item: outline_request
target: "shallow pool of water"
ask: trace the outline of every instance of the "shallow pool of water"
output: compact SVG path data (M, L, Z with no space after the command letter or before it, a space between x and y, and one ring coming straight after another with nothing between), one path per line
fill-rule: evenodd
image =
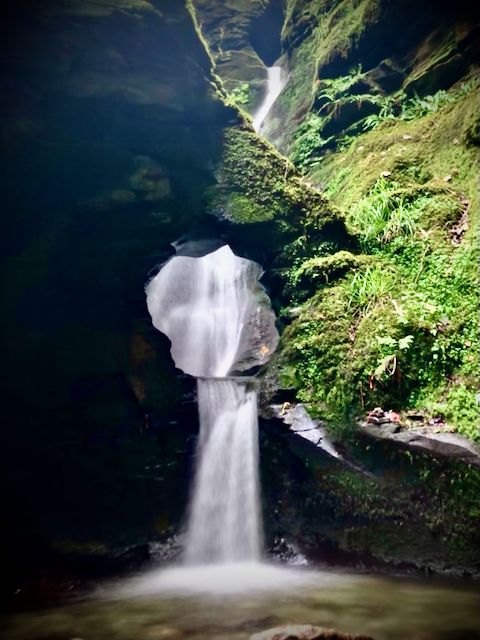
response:
M342 631L370 635L376 640L472 640L479 637L480 592L478 586L465 583L443 583L300 569L288 569L265 564L239 564L220 567L198 568L176 568L157 570L104 586L87 600L71 602L55 608L12 615L4 618L1 637L7 640L65 640L69 639L102 640L247 640L256 632L288 623L317 625Z

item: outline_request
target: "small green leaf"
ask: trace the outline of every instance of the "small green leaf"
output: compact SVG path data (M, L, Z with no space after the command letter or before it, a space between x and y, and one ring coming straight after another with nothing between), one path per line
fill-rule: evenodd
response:
M401 350L405 350L409 348L412 343L414 339L414 335L408 335L398 341L398 345Z
M397 344L396 340L390 336L376 336L376 338L379 344L393 347Z

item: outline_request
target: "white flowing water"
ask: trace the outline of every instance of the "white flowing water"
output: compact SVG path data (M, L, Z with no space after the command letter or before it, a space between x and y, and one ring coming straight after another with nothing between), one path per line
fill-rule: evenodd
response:
M177 367L194 377L226 377L236 360L244 327L253 303L253 295L248 289L252 274L252 264L260 271L257 265L234 255L230 248L225 245L216 251L199 258L183 256L175 256L165 265L147 287L147 304L154 326L169 337L172 343L171 353Z
M261 522L259 505L257 397L254 384L250 378L226 378L233 371L263 363L276 346L278 335L274 326L275 317L269 306L269 301L258 280L262 272L257 264L235 256L228 245L202 257L174 256L147 286L147 304L154 326L167 335L172 342L171 353L177 367L198 378L198 400L200 420L200 433L197 451L197 467L189 510L185 559L189 565L255 561L260 558L261 542Z
M257 401L255 389L248 389L249 383L230 380L198 380L198 399L201 429L198 456L198 466L187 534L186 561L190 564L256 560L260 559L261 535L258 490L258 446Z
M253 126L256 132L258 132L265 118L281 92L284 85L282 78L282 71L281 67L276 66L268 68L268 81L267 94L263 102L253 117Z

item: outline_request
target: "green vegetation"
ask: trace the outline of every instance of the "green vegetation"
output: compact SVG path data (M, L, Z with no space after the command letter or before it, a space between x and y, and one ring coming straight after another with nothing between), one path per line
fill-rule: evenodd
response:
M323 126L323 119L318 115L310 112L295 134L295 144L291 156L291 160L297 165L302 168L315 165L320 161L317 155L320 150L331 142L331 140L322 138L321 133Z
M351 312L354 316L358 314L367 315L377 303L393 290L398 279L396 271L393 267L377 263L371 267L369 266L362 271L355 274L346 281L346 287L349 297L347 307L347 311Z
M348 220L353 230L359 234L361 244L364 249L388 242L399 235L413 235L418 229L418 222L429 203L430 199L429 195L419 195L408 190L400 189L398 184L394 182L388 182L385 178L381 177L365 197L354 204L349 212Z
M231 91L231 95L235 103L240 106L242 105L246 105L250 102L250 98L249 93L250 87L249 83L242 83L241 85L235 88Z
M376 127L384 120L398 119L408 121L436 112L447 104L455 102L468 94L468 92L478 86L479 82L478 78L474 78L466 83L462 83L460 89L456 92L448 92L444 90L440 90L433 95L428 95L422 98L415 92L414 98L407 99L405 93L401 92L395 97L390 96L380 101L382 107L379 113L374 115L368 116L363 122L363 130L368 130Z
M288 0L282 37L293 74L277 105L278 121L270 123L269 138L284 151L313 186L320 189L344 215L350 238L315 241L300 234L289 246L291 260L284 269L284 329L274 363L281 388L292 390L313 416L321 418L347 450L371 469L382 468L382 476L369 484L353 474L318 471L317 495L321 495L339 523L339 547L408 558L417 544L423 559L428 548L436 558L447 550L448 561L461 566L467 556L477 565L479 472L470 466L393 448L392 442L367 444L356 423L377 406L398 412L405 427L415 429L406 412L421 413L433 431L455 431L474 440L479 440L479 393L478 285L479 245L478 147L480 143L478 107L478 72L460 50L458 33L470 19L446 21L437 30L423 24L429 9L419 6L413 15L403 4L372 0ZM350 528L341 518L359 517ZM410 48L406 58L397 34Z
M347 226L358 242L358 254L350 253L342 268L333 269L336 254L328 256L321 252L295 261L286 277L292 305L302 304L299 314L285 330L277 362L282 386L296 389L298 398L307 404L312 413L330 421L332 428L349 430L352 418L378 406L399 411L420 407L432 416L441 416L450 427L478 441L478 266L479 262L478 195L478 94L475 83L464 83L459 91L418 102L416 98L406 104L402 117L386 118L371 131L358 134L348 148L326 155L319 164L308 163L310 181L325 186L334 203L345 213ZM319 124L311 114L308 120Z
M209 206L214 210L221 210L223 216L242 224L262 222L273 220L276 224L277 231L284 233L292 232L291 224L301 219L305 238L310 234L320 232L325 224L337 221L343 226L343 217L335 208L330 206L327 200L322 194L308 186L297 172L293 164L272 147L267 141L259 137L245 124L225 130L223 147L224 151L222 164L217 175L218 184L209 193Z
M345 92L365 77L360 68L351 70L349 75L334 79L325 79L319 82L315 103L316 107L314 111L309 112L295 133L291 159L300 167L306 169L319 164L322 160L322 153L327 149L346 150L353 142L359 133L373 129L386 121L411 121L437 112L446 105L457 102L478 86L478 78L474 78L468 82L462 84L456 93L441 90L434 94L420 98L417 93L411 99L402 91L390 96L372 95L365 93L345 96ZM363 116L367 109L375 111L369 115Z
M297 300L303 296L298 288L299 284L305 281L312 282L327 282L333 277L337 277L350 269L353 269L362 264L362 257L355 255L348 251L342 250L330 255L322 256L317 256L305 260L301 259L295 261L293 267L289 269L287 274L289 287L293 299Z

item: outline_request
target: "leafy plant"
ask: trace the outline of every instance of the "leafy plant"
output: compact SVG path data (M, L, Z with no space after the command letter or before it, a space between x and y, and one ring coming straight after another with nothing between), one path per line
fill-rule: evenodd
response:
M235 87L230 94L237 105L247 105L250 99L249 94L249 83L242 83L239 87Z
M385 336L376 336L376 340L381 347L386 347L387 354L380 357L378 364L372 375L372 377L378 380L386 373L391 376L395 373L397 366L398 351L407 352L415 337L410 334L398 339L398 340L389 335Z
M317 99L325 98L329 101L334 101L338 97L346 93L350 87L363 78L364 74L362 74L362 65L360 64L350 70L348 75L333 79L327 78L321 80L318 85Z
M364 119L362 127L364 131L370 130L375 128L382 122L386 120L395 119L406 121L411 121L420 117L436 112L446 105L457 101L463 97L473 88L478 85L479 79L475 78L467 83L462 83L460 89L455 93L448 92L444 90L440 90L432 95L428 95L422 98L415 92L413 97L408 100L403 92L395 98L390 96L382 100L380 113L371 115Z
M428 95L421 99L415 91L414 97L406 101L402 106L400 118L407 121L438 111L442 107L449 103L456 101L457 97L458 96L450 94L443 89L432 95Z
M351 168L343 168L338 170L329 182L327 187L324 190L325 195L330 198L333 198L338 192L343 181L351 172Z
M376 128L380 122L387 120L393 120L397 117L395 113L398 109L398 100L394 99L394 98L390 96L380 100L381 109L378 114L373 114L364 118L362 125L363 131L365 131Z
M330 142L331 138L324 140L320 134L324 124L324 119L314 113L310 113L297 131L295 137L295 146L291 158L292 161L301 167L312 166L317 161L316 154L323 147Z

